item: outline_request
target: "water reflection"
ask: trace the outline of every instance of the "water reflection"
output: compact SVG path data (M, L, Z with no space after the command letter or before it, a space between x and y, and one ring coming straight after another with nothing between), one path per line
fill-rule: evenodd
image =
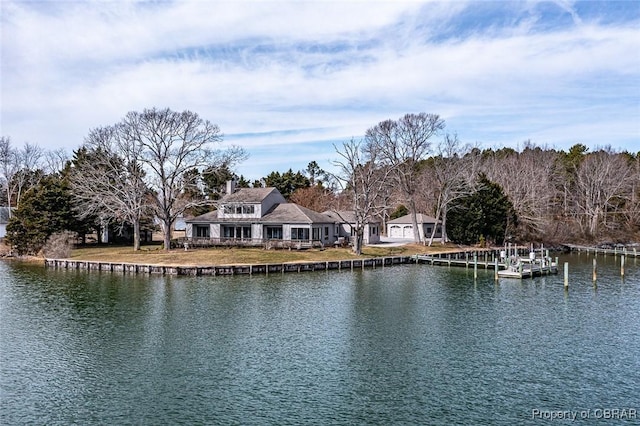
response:
M640 277L637 262L628 261L624 281L620 278L617 260L599 257L598 289L594 290L590 271L592 258L583 255L563 258L571 262L570 291L564 293L562 275L523 280L494 280L492 271L479 270L475 281L472 269L408 265L372 270L242 277L160 277L44 270L37 267L0 262L0 389L3 401L0 419L4 424L207 423L219 424L308 423L375 424L398 423L453 424L527 424L533 409L640 408L640 310Z

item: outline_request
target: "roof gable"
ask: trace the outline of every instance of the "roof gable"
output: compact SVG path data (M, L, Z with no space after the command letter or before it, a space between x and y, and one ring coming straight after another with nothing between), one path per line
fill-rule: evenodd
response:
M186 223L194 223L207 222L216 221L218 218L218 213L217 209L212 211L208 212L198 216L185 220Z
M272 193L281 198L284 203L284 198L276 188L272 187L267 187L265 188L242 188L235 192L224 196L220 201L220 204L233 203L260 203Z
M304 207L298 205L294 203L281 203L276 205L260 219L262 222L277 223L334 223L334 219L325 214L319 213Z

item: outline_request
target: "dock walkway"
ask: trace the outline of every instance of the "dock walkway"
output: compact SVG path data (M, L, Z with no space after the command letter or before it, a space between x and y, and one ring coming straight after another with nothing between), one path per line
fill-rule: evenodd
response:
M558 273L558 263L557 258L554 262L550 257L543 257L527 258L512 256L509 259L504 256L498 257L493 253L489 256L485 256L484 259L479 259L477 253L473 253L472 258L466 257L462 259L449 256L435 255L417 255L413 256L416 262L434 265L480 268L497 270L496 277L511 278L527 278L531 277Z
M621 255L632 257L640 257L640 250L636 247L625 247L627 246L608 248L602 248L569 244L565 244L563 245L572 251L591 253L595 254L612 255L616 256Z
M503 250L488 249L466 250L428 255L413 255L313 262L299 262L268 264L208 265L181 265L143 264L62 259L45 259L45 267L56 269L99 271L118 273L206 276L242 275L321 271L338 270L350 270L370 268L382 268L390 266L408 264L424 264L473 268L475 271L479 268L498 270L496 277L523 278L539 275L557 273L557 257L554 264L548 256L533 261L520 257L525 252L520 248L514 248L512 252L510 248L508 257Z

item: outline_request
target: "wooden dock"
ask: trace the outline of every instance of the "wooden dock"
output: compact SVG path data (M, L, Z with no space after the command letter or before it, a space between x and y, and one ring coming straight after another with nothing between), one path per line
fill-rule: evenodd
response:
M406 264L424 264L473 268L475 272L480 268L497 270L496 277L520 278L557 273L557 257L554 264L548 255L541 260L527 263L527 258L521 258L526 249L513 247L513 251L510 247L508 251L487 249L467 250L429 255L398 256L314 262L300 262L269 264L213 265L196 266L184 265L143 264L62 259L45 259L45 266L54 269L80 270L118 273L205 276L215 276L294 273L336 270L353 270L369 268L373 269ZM519 263L515 259L523 259Z
M497 272L498 277L509 278L517 278L519 279L552 274L558 274L557 262L530 262L522 261L514 265L509 265Z
M460 253L453 253L453 255L414 255L413 257L417 263L446 266L467 267L465 268L473 267L475 271L479 268L497 270L495 276L505 278L519 278L519 279L558 273L558 263L557 258L554 262L549 256L520 257L515 255L498 257L494 252L471 252L473 253L466 252L464 258L460 258Z
M45 266L54 269L84 270L117 273L154 274L163 275L219 276L231 275L278 274L294 272L306 272L336 270L350 270L370 268L383 268L389 266L412 263L415 261L409 256L395 256L389 257L312 262L300 262L269 264L221 265L196 266L184 265L170 265L122 263L60 259L45 259Z
M613 248L602 248L569 244L564 244L564 248L565 247L572 251L581 252L585 252L588 254L597 254L619 256L623 255L630 257L640 257L640 251L635 247L624 247L626 246L618 247L614 246Z

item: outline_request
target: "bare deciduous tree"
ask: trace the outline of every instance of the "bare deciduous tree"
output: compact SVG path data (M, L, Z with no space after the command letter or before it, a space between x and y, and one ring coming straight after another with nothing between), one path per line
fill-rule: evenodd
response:
M67 164L70 159L68 152L64 148L44 152L44 157L45 173L48 174L57 173L63 170Z
M22 148L14 148L11 144L10 138L4 136L0 138L0 181L6 197L7 206L18 206L22 195L28 188L37 184L42 175L39 169L43 152L41 148L35 144L25 143Z
M511 150L499 151L485 158L483 170L490 180L499 184L512 203L518 217L521 236L530 239L540 238L548 228L553 217L552 210L559 196L556 189L554 178L559 157L556 151L540 148L526 142L525 147L521 153Z
M133 226L134 250L140 250L140 225L142 217L150 210L148 202L149 191L144 181L144 172L142 168L140 146L122 133L122 125L93 129L85 140L85 146L88 150L77 163L70 177L74 195L77 201L81 218L95 216L100 218L101 223L117 222L121 224L127 223Z
M369 145L365 145L352 139L350 142L345 142L339 150L334 144L337 154L343 159L333 161L339 172L335 176L345 192L348 192L355 218L354 232L356 237L352 248L357 255L362 253L363 238L366 225L381 214L388 206L380 202L386 199L383 195L389 183L389 174L393 168L389 166L381 166L378 161L378 150L368 150Z
M154 211L162 225L164 246L166 250L170 250L171 228L175 220L187 209L211 202L203 199L195 200L185 194L185 187L188 183L183 179L183 175L190 170L211 167L232 167L237 162L246 158L246 153L241 148L235 147L223 151L213 149L214 145L222 140L222 135L218 126L201 118L195 113L190 111L176 112L169 109L152 109L128 113L121 123L126 138L136 143L141 154L141 161L145 167L147 184L151 190L154 203Z
M623 154L615 153L609 147L587 155L578 168L576 176L575 189L572 195L574 203L575 212L582 230L592 236L597 236L602 226L608 227L614 224L612 220L631 199L633 188L633 171L628 160Z
M290 197L290 201L297 204L315 211L320 212L327 210L334 204L335 195L332 191L320 185L314 185L309 187L296 189Z
M472 150L470 145L462 145L456 136L446 135L442 142L437 146L438 154L431 159L425 169L426 179L425 185L433 194L436 219L441 221L442 234L441 239L442 245L448 241L446 225L447 221L447 214L452 203L461 198L468 195L472 192L479 165L479 156L477 150ZM433 244L434 237L438 226L434 226L428 242L429 247Z
M386 120L367 130L365 135L369 151L375 152L382 164L389 166L397 187L403 195L411 213L415 241L420 242L421 238L417 223L415 195L418 191L417 179L420 172L419 163L429 154L431 145L431 138L442 131L445 126L445 121L435 114L420 113L418 114L407 114L397 120Z

